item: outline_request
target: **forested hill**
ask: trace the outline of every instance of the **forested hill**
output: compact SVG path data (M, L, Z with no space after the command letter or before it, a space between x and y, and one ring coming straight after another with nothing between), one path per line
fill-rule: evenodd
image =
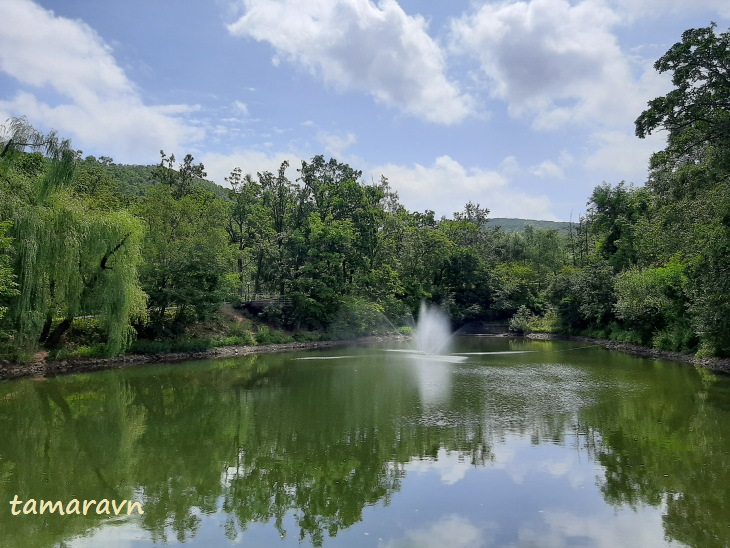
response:
M181 162L163 152L158 166L116 166L109 157L81 157L65 139L35 130L24 118L11 120L0 130L0 355L34 354L39 346L54 352L82 318L95 317L93 342L105 355L123 352L135 338L157 341L186 335L189 325L215 320L223 303L263 293L285 297L284 305L266 310L265 321L298 332L308 329L351 336L373 332L385 316L389 324L405 325L424 299L445 308L454 326L480 321L510 321L514 330L536 330L588 335L706 356L730 356L730 39L730 31L717 35L714 26L689 30L654 66L660 73L670 72L677 89L650 102L635 122L637 138L666 130L667 147L651 156L646 186L600 184L587 199L588 209L567 234L558 230L567 223L488 218L489 195L477 195L450 219L406 210L384 176L378 184L363 184L362 171L320 155L301 163L294 180L288 179L288 161L275 170L246 175L245 167L232 167L227 189L206 180L205 168L188 153ZM501 226L503 230L483 230L485 226Z
M546 230L554 229L563 234L568 235L571 223L567 222L561 222L541 220L532 220L512 218L493 218L488 221L489 226L496 227L500 227L500 231L507 233L518 232L522 232L529 226Z
M133 165L106 163L105 166L115 183L118 191L125 196L140 197L144 196L149 188L155 184L155 173L159 165ZM507 218L492 218L488 220L488 227L499 227L502 233L524 232L528 226L545 230L554 229L566 236L569 232L570 223L542 220ZM228 199L230 190L210 180L203 179L194 179L194 185L213 193L219 198ZM87 160L92 161L91 156Z
M145 195L147 191L155 183L155 171L159 169L159 165L131 165L108 163L102 162L109 174L116 184L117 190L123 195L133 197L140 197ZM211 192L219 198L226 198L228 194L227 190L221 186L211 181L195 177L193 185ZM87 157L87 161L93 162L97 160L92 157Z
M120 194L131 197L143 197L150 187L155 184L155 173L160 165L135 165L117 164L101 161L89 156L86 161L98 162L105 165ZM488 227L499 227L501 232L505 233L524 232L528 226L545 230L556 230L563 235L567 235L571 223L542 220L507 218L492 218L488 220ZM229 198L229 189L209 180L196 178L193 185L211 192L219 198L225 199Z

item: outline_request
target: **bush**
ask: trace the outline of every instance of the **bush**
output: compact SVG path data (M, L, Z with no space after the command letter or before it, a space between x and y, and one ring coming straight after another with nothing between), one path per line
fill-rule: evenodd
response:
M696 334L686 326L675 324L670 328L660 331L653 336L652 341L652 346L659 349L663 350L681 352L691 352L697 349L699 340Z
M104 342L106 338L105 332L100 325L99 318L75 318L66 336L67 339L71 340L80 345L85 346L94 346Z
M523 305L518 310L509 321L509 329L517 333L524 334L536 332L537 333L554 333L559 331L560 321L558 313L556 309L549 306L542 317L535 314Z
M84 345L73 348L61 348L57 350L52 350L48 355L48 359L59 360L82 358L99 358L108 357L112 355L109 350L108 346L105 344L97 344L92 346L86 346Z
M385 332L387 332L386 323L382 307L378 304L359 297L347 297L341 305L339 312L335 321L331 324L330 330L334 338L345 339Z
M202 339L156 340L138 339L132 345L130 349L130 353L141 354L160 354L178 352L202 352L208 350L213 344L212 340Z
M271 305L265 307L259 315L259 319L263 321L280 327L284 323L285 319L285 315L283 307L280 305Z
M267 326L263 325L259 327L255 337L257 344L261 345L270 344L271 342L271 329Z
M323 336L320 332L304 331L299 331L294 336L294 340L301 342L314 342L318 341L323 340Z
M243 335L232 335L224 337L220 337L213 340L213 346L217 347L226 346L247 346L254 345L256 341L251 333L247 333Z
M256 341L258 345L275 344L281 344L289 342L292 342L293 339L282 332L277 330L271 330L268 326L260 325L256 337Z
M534 316L529 325L530 329L534 332L541 333L557 333L560 329L560 319L557 310L553 307L548 307L543 316Z

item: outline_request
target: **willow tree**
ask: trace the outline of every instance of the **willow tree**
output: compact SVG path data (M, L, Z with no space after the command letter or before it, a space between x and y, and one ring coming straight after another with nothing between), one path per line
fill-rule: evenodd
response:
M6 124L0 136L0 192L14 198L1 214L13 221L12 237L15 250L15 265L19 294L11 304L10 314L16 333L15 341L21 349L30 350L41 344L47 347L55 347L78 315L97 315L107 336L107 351L113 354L123 350L133 334L129 318L144 302L144 295L138 284L137 267L141 256L142 224L126 211L104 211L95 209L73 196L69 189L73 179L76 156L67 140L59 140L55 133L44 135L31 127L24 119L15 119ZM27 160L40 157L42 162Z

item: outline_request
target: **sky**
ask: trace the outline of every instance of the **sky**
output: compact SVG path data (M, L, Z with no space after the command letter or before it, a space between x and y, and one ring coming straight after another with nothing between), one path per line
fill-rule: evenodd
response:
M665 147L661 131L642 141L634 136L634 121L650 100L671 90L670 76L657 74L652 65L688 29L717 24L719 33L730 28L730 3L726 0L399 0L127 0L118 3L87 0L0 0L0 122L23 115L41 131L55 130L86 155L109 156L117 163L158 164L161 150L180 159L188 152L205 165L208 178L222 185L236 166L245 173L276 172L283 161L291 163L287 174L293 181L302 162L322 153L363 172L363 181L376 182L385 175L407 209L450 216L471 200L490 210L490 216L572 221L585 211L590 192L603 182L644 184L650 154Z

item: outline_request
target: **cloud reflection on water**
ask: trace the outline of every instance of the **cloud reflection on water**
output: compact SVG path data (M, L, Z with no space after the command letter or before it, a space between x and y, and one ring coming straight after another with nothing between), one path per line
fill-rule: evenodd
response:
M441 548L445 546L452 548L470 548L488 545L489 529L496 529L496 523L489 527L477 527L469 520L456 514L452 514L443 517L428 527L419 528L408 530L403 537L378 543L379 548Z

